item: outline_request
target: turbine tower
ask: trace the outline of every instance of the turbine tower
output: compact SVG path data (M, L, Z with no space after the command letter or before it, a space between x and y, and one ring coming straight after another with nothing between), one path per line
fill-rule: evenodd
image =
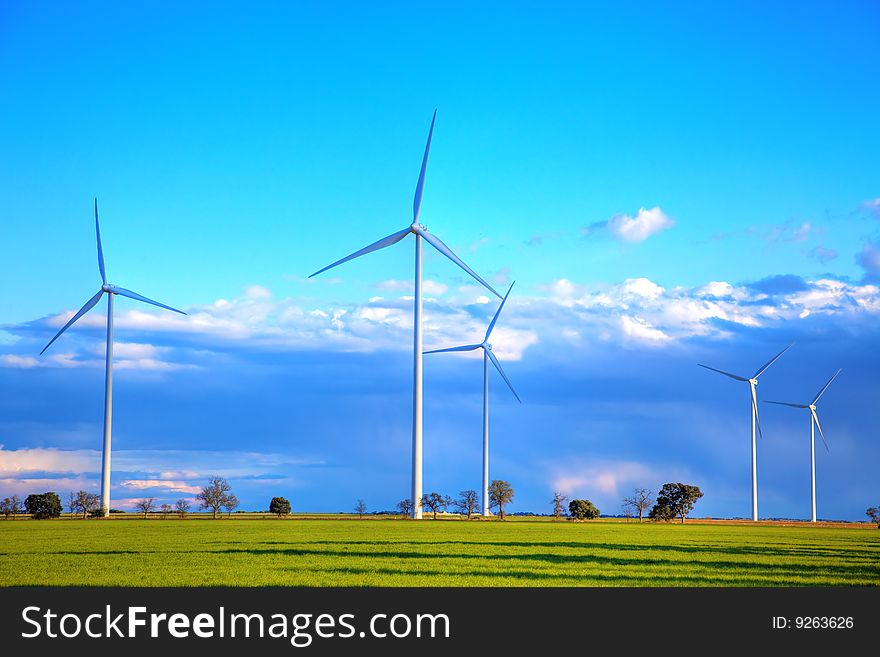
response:
M350 260L395 244L411 234L415 235L414 336L413 418L412 461L412 499L413 505L412 518L419 520L422 516L422 307L422 238L438 251L452 261L490 291L501 299L501 295L451 251L441 240L432 234L418 222L424 187L426 170L436 114L435 109L431 124L413 202L413 217L411 225L325 267L310 275L310 278Z
M809 410L810 418L810 445L811 467L811 522L817 522L816 501L815 439L815 429L818 428L821 437L826 450L830 451L819 421L816 409L816 405L818 401L828 388L833 381L840 373L843 369L838 369L836 373L832 376L809 404L798 404L774 401L768 401L768 403Z
M765 371L793 345L793 342L755 372L751 379L701 364L699 366L719 373L738 381L748 383L750 387L751 407L751 453L752 475L752 521L758 521L758 503L757 482L756 429L763 439L763 434L760 424L758 410L756 389L758 382L758 377Z
M481 343L427 351L425 353L459 352L483 349L483 460L482 483L482 516L489 517L489 421L488 398L488 363L491 361L518 401L522 402L502 368L497 358L492 352L492 346L488 341L503 307L512 289L513 283L509 289L492 320Z
M95 199L95 222L99 271L102 281L102 285L98 292L64 325L41 351L41 355L71 326L94 307L106 292L108 299L106 342L104 420L104 431L102 461L101 506L105 517L109 516L110 502L111 438L112 410L112 381L114 296L119 295L150 304L185 315L184 312L147 298L130 290L107 283L98 216L97 199Z

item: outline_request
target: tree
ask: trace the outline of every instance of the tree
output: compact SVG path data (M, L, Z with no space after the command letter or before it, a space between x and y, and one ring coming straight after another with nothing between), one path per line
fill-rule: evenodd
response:
M93 514L100 506L100 499L98 495L81 490L74 495L73 512L82 513L83 519L87 518L89 514Z
M467 515L467 519L470 520L474 511L478 509L478 495L476 491L468 488L468 490L460 491L458 499L454 502L455 509L456 508Z
M28 495L25 501L25 507L35 520L55 518L60 516L62 509L61 501L56 492L48 492L43 494L36 494Z
M73 514L78 512L78 508L76 503L77 499L77 495L74 491L69 491L68 498L67 506L69 514Z
M367 511L367 507L363 499L358 499L357 503L354 509L354 511L358 514L359 518L363 518Z
M20 505L21 501L18 495L14 494L10 499L11 503L11 511L12 519L15 520L17 514L21 512L22 510Z
M412 500L408 498L402 500L397 503L396 508L401 511L402 515L407 518L411 515L413 508Z
M514 497L514 491L509 482L502 480L494 480L490 483L489 490L489 496L490 508L499 507L500 520L504 520L504 504L511 504Z
M155 498L149 497L151 498L145 498L140 500L135 503L135 507L141 511L144 515L144 518L147 518L147 514L153 510L155 506Z
M7 497L0 501L0 513L4 514L4 519L8 520L9 516L12 515L14 520L14 505L12 499Z
M669 520L677 516L681 518L682 525L688 513L692 510L694 505L703 495L702 491L696 486L680 483L668 483L663 485L657 496L656 502L648 517L656 519Z
M291 510L291 504L285 497L273 497L269 506L269 511L279 517L290 514Z
M196 495L196 499L200 500L200 508L212 510L213 518L216 519L218 512L225 502L227 497L231 491L231 487L225 479L218 476L213 476L207 486L202 487L201 491Z
M181 519L185 518L191 507L191 503L187 499L181 498L176 501L175 505L175 509Z
M167 503L163 503L160 508L161 513L163 519L166 519L168 514L172 512L172 507L171 505Z
M872 521L878 525L878 529L880 529L880 508L874 507L870 507L866 510L866 514Z
M569 499L559 491L554 492L554 497L551 502L553 505L554 517L557 521L565 511L565 503Z
M227 511L230 517L232 511L239 506L239 501L236 495L229 493L224 499L223 506Z
M596 506L591 501L583 499L572 499L569 505L569 512L572 517L578 520L589 520L597 518L600 516L600 512Z
M433 519L436 520L437 513L446 509L453 501L448 496L444 496L437 492L432 492L422 497L422 506L429 508L427 509L433 513Z
M652 491L644 488L636 488L632 496L623 498L623 507L631 509L633 515L637 514L640 522L643 520L644 512L650 508L654 503Z

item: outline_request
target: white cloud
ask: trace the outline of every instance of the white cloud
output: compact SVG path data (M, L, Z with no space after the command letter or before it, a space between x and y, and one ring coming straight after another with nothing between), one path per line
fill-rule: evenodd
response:
M661 343L670 340L670 336L667 335L660 330L654 327L647 321L640 317L632 317L624 315L620 318L621 327L625 335L638 341L650 343Z
M266 288L260 285L255 284L245 288L245 297L252 299L266 299L272 297L272 293Z
M22 356L15 354L0 355L0 362L4 367L17 368L31 368L40 366L40 361L33 357L27 356Z
M661 346L695 336L730 337L730 323L750 327L775 326L783 322L818 315L845 315L876 312L880 301L876 286L829 279L804 281L792 291L768 294L759 286L738 285L716 280L693 288L665 287L643 276L612 284L583 284L563 277L532 288L538 291L529 295L522 289L510 298L492 341L494 349L512 359L519 358L538 341L577 340L586 345L604 342ZM235 357L234 350L265 352L294 350L351 351L407 350L411 349L412 297L405 294L375 297L363 303L320 303L292 298L244 296L190 307L190 317L131 308L117 314L117 363L120 369L162 372L205 365L203 350ZM480 287L465 283L446 296L425 299L424 338L426 348L479 342L498 303ZM48 331L47 326L62 321L66 314L7 329L20 339L0 347L10 352L0 355L0 367L102 367L103 342L101 333L72 331L66 334L65 352L39 357L24 349L37 349ZM863 253L864 264L880 273L880 249L868 244ZM404 292L404 284L387 280L381 287ZM94 319L102 329L102 316Z
M627 294L652 300L659 298L665 292L664 288L646 278L638 278L634 279L628 279L622 284L622 288Z
M171 492L179 492L188 493L194 495L200 492L201 487L197 485L191 485L184 481L178 481L158 479L146 479L144 480L127 480L120 483L120 487L139 490L159 488L160 489L166 489Z
M629 486L651 486L656 478L651 468L641 463L633 461L614 461L602 460L598 462L588 463L577 461L573 464L569 461L564 465L551 468L551 483L553 490L558 491L570 497L594 498L598 494L616 498L628 491ZM616 509L611 513L616 513Z
M423 294L435 296L439 296L445 294L448 290L448 286L444 284L430 280L424 280L422 286Z
M651 236L672 227L675 222L664 213L660 207L657 206L648 210L640 208L635 217L625 214L618 214L611 218L606 224L607 229L613 236L624 241L633 243L642 242Z

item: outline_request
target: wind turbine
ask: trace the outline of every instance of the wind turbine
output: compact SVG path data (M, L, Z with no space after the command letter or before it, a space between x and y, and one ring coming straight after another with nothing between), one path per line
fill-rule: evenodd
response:
M133 291L107 283L98 217L97 199L95 199L95 222L99 271L102 279L102 285L98 292L65 324L41 351L41 355L70 327L79 319L94 307L106 292L108 299L105 376L104 431L102 465L101 506L105 517L109 514L110 504L111 433L112 415L112 370L113 348L113 318L114 296L119 295L164 308L185 315L184 312L147 298Z
M763 437L759 419L756 389L758 382L758 377L766 370L791 347L793 342L760 368L756 372L751 378L747 378L705 365L697 364L701 367L714 371L741 382L746 382L750 385L751 407L751 452L752 474L752 521L758 521L758 506L756 454L756 430Z
M483 349L483 467L482 490L482 516L489 517L489 495L488 491L489 483L489 429L488 394L488 363L491 361L518 401L522 402L502 368L497 358L492 352L492 346L488 341L503 307L512 289L513 283L509 289L492 320L481 343L427 351L426 354L435 353L472 351L478 349Z
M836 373L832 376L809 404L798 404L774 401L768 401L768 403L809 410L810 416L810 443L811 465L811 522L817 522L816 503L815 450L815 428L818 428L821 437L826 450L830 451L819 421L816 409L816 405L819 399L825 392L833 381L840 373L843 369L838 369Z
M422 308L422 238L442 254L451 260L499 298L502 296L451 251L441 240L432 234L418 222L424 187L426 170L436 114L435 109L431 124L413 202L413 217L411 225L325 267L310 275L310 278L350 260L395 244L411 234L415 235L414 337L413 437L412 450L412 497L413 505L412 518L419 520L422 516Z

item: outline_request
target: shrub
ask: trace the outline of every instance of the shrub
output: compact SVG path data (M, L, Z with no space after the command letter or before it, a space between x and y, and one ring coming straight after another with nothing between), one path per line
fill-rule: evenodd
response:
M62 509L60 497L54 492L48 492L43 494L33 494L28 496L25 501L25 507L28 513L30 513L34 519L46 519L60 517Z
M291 503L285 497L273 497L270 503L269 508L270 513L280 516L291 514Z
M569 512L572 517L579 520L588 520L597 518L600 516L600 512L596 506L589 500L575 499L569 503Z

